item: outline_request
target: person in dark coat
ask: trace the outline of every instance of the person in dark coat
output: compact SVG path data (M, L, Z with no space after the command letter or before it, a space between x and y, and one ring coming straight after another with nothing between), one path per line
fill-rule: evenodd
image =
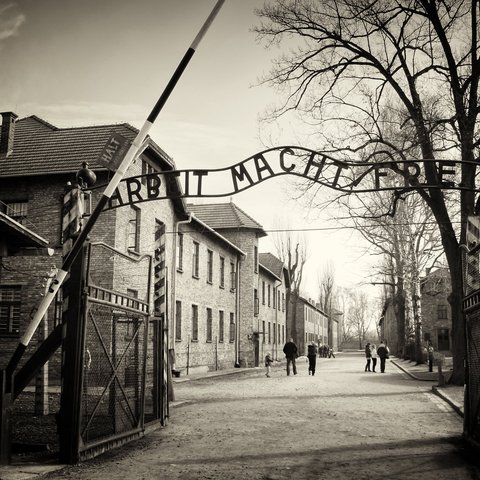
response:
M365 347L365 351L366 361L365 371L371 371L370 365L371 361L371 352L370 343L367 343ZM377 352L378 354L378 351Z
M283 351L286 357L287 365L286 369L287 371L287 375L290 375L290 363L292 366L294 376L297 374L296 363L296 359L298 356L298 350L296 344L293 342L293 338L290 338L288 342L284 346Z
M386 360L389 356L389 350L385 343L382 341L378 347L377 350L377 354L380 359L380 367L381 373L385 373L385 366Z
M308 345L307 350L307 355L309 363L309 375L311 374L312 376L315 375L317 349L314 342L313 341Z

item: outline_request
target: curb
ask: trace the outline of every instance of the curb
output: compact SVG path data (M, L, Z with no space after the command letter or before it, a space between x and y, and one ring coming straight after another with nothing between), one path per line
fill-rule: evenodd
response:
M418 377L412 373L411 372L395 362L394 360L390 360L390 362L394 364L394 365L412 378L419 381L434 382L435 382L439 379L426 379Z
M447 395L441 391L439 389L437 386L432 386L432 392L443 400L451 406L456 412L458 414L463 418L464 418L464 413L461 407Z

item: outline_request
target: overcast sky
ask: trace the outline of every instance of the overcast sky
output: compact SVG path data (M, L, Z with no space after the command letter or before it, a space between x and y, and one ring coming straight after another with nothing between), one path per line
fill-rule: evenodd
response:
M0 111L15 111L21 117L34 114L59 127L128 122L138 128L142 125L185 52L215 4L214 0L0 0ZM251 27L259 22L253 10L263 5L263 0L227 0L206 35L151 131L151 138L175 160L177 168L217 168L232 165L271 145L297 145L301 130L297 124L284 124L281 129L260 130L258 118L268 106L278 99L270 88L258 85L258 79L269 70L271 60L281 53L275 46L268 50L257 43ZM326 229L336 226L335 222L320 218L299 202L290 201L292 184L283 178L270 180L234 197L232 201L254 218L268 231L286 227L294 229L318 229L306 235L309 253L305 286L312 299L317 297L318 273L330 258L334 265L337 284L351 287L372 281L369 258L357 235L351 232ZM272 241L262 238L260 250L275 253ZM230 201L226 198L204 200L208 202Z

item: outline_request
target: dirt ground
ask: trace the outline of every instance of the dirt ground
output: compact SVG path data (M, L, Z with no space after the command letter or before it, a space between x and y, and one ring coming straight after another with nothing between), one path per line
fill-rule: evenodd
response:
M389 362L385 374L363 372L363 356L359 353L339 354L336 359L318 359L317 375L308 376L307 365L301 358L298 367L298 375L287 377L283 367L275 367L271 378L266 378L262 371L184 382L175 385L175 403L171 406L169 426L146 435L143 439L79 465L67 467L44 477L52 479L94 480L107 478L150 479L270 480L289 479L367 480L384 479L460 480L480 478L478 469L461 440L462 418L431 392L431 384L414 380Z

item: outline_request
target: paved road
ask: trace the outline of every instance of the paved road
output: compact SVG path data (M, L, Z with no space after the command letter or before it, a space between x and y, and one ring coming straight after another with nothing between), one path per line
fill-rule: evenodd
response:
M461 442L462 419L440 399L430 392L431 384L414 380L388 362L385 374L364 372L364 359L360 353L339 354L336 359L320 359L316 376L308 376L307 363L299 363L299 375L287 377L282 367L274 368L272 378L266 378L261 371L187 382L175 385L176 405L172 408L169 427L149 434L145 439L81 465L51 474L48 478L86 480L109 478L147 479L276 480L280 479L389 480L420 478L424 480L459 480L480 478L477 468L471 463Z

